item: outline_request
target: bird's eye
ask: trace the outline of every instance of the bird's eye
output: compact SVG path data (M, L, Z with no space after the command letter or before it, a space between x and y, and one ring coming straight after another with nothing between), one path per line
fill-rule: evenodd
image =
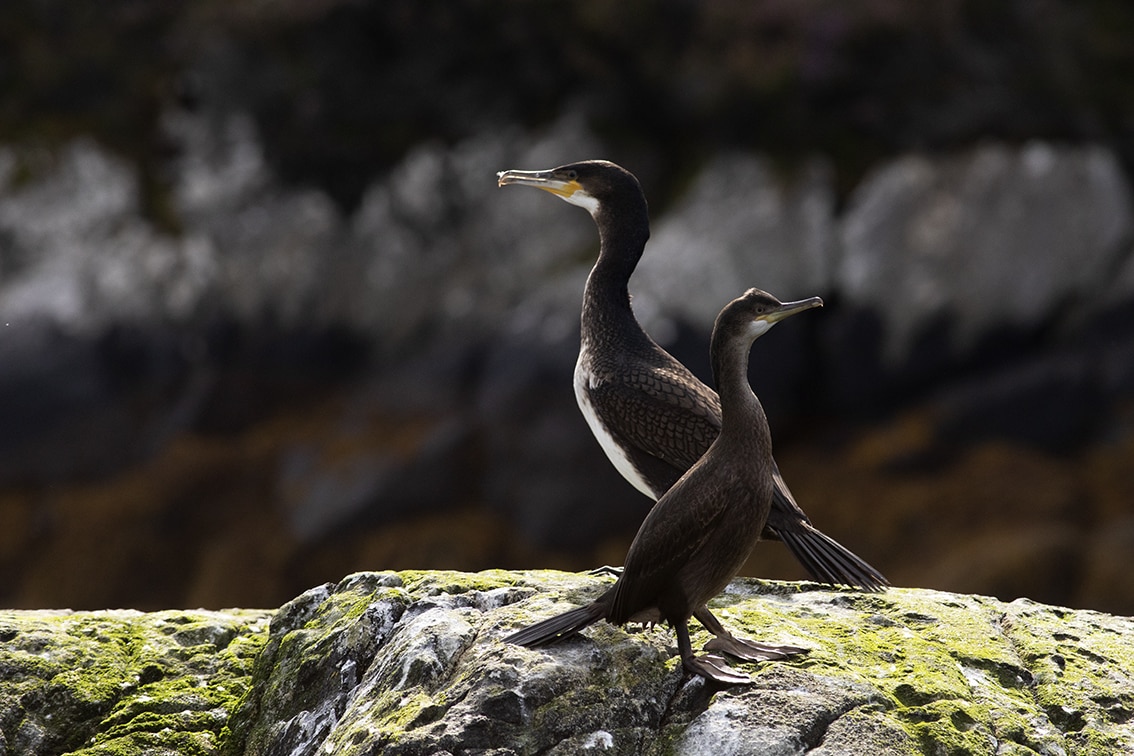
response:
M571 181L577 180L578 176L577 171L573 170L567 171L567 176L568 180L573 180Z

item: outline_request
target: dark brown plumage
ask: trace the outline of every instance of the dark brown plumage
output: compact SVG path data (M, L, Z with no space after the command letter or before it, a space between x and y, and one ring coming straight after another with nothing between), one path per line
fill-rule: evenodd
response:
M758 540L772 507L774 484L771 436L765 414L747 379L748 352L753 341L780 319L822 304L818 298L783 304L765 292L753 289L727 305L718 316L712 337L711 356L723 411L721 431L702 458L663 495L644 520L626 556L624 569L614 586L594 602L516 632L505 640L524 646L538 646L564 638L603 618L614 624L666 621L674 627L684 668L726 684L748 682L750 678L728 667L719 655L693 656L686 622L693 615L716 637L705 648L749 660L778 659L804 652L798 647L766 645L731 636L705 606L737 574Z
M497 176L500 186L515 184L539 187L588 210L599 228L601 251L585 287L581 320L581 346L575 373L576 398L589 426L615 467L635 487L657 501L706 451L721 429L721 408L718 396L642 331L632 311L627 286L649 236L648 206L637 179L625 169L606 161L589 160L539 172L505 171ZM792 495L773 460L774 502L762 536L783 542L816 580L878 590L889 583L876 569L813 526Z

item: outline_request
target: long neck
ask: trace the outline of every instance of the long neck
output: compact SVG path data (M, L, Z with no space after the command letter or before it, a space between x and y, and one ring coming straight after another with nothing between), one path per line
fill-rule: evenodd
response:
M584 339L591 332L607 327L612 320L630 320L637 327L630 304L629 281L643 252L649 234L648 219L643 201L640 207L633 205L621 208L603 208L594 215L600 238L600 250L597 262L588 277L584 294L582 321Z
M748 444L755 444L771 456L771 437L763 407L753 392L748 379L748 358L752 341L742 338L719 338L715 332L711 348L712 366L722 409L721 438Z

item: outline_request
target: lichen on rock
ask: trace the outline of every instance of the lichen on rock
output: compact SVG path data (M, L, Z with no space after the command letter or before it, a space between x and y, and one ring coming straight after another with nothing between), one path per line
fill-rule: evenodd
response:
M721 689L682 671L671 628L627 629L599 623L575 638L538 650L505 644L501 639L518 627L587 601L610 585L606 578L549 571L513 572L497 570L471 574L439 571L361 573L309 590L275 612L0 612L0 755L21 754L359 755L438 754L809 754L1105 754L1134 752L1134 619L1018 601L896 587L878 595L820 585L737 579L711 605L733 632L764 641L806 646L807 656L780 662L739 665L753 676L753 684ZM710 637L693 623L695 647Z
M565 754L594 751L643 754L696 753L1074 754L1122 752L1134 746L1134 654L1120 642L1134 627L1129 619L1018 602L903 588L874 595L802 583L737 580L712 605L723 621L739 633L771 642L805 645L811 652L800 660L752 665L753 685L720 690L684 673L674 655L672 631L664 626L634 633L601 622L576 639L533 651L500 641L512 629L595 597L608 583L601 578L563 573L491 571L473 574L438 572L366 573L312 591L280 610L256 670L252 691L233 727L226 753L416 754L421 753ZM695 645L709 637L699 630Z
M191 611L136 612L132 611L73 612L65 611L0 611L0 754L49 756L53 754L175 754L192 756L216 753L228 717L247 693L254 661L266 639L270 611L234 610L221 612Z

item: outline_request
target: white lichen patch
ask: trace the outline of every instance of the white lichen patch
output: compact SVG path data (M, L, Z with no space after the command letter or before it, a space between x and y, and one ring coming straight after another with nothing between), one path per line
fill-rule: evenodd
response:
M610 749L614 747L614 739L612 735L604 730L598 730L588 735L583 742L582 747L587 750L597 749L606 750Z

